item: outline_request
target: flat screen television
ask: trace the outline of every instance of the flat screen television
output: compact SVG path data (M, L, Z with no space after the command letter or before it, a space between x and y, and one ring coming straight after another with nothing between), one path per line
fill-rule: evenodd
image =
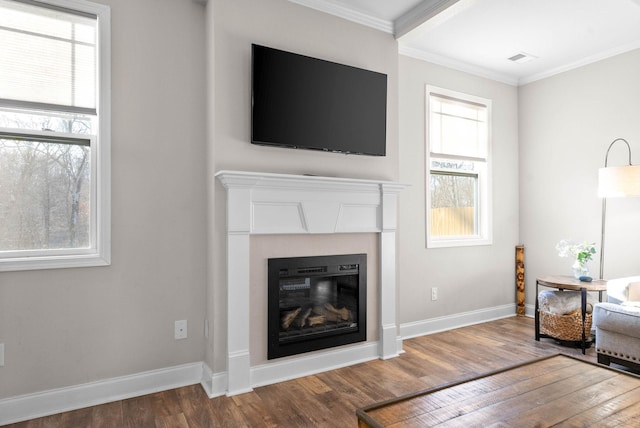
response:
M253 44L252 49L252 143L256 144L366 155L384 156L386 151L386 126L387 76L384 74Z

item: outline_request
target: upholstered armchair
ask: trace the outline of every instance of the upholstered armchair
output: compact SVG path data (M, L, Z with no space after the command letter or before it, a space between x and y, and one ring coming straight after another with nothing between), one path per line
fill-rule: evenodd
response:
M593 323L596 334L596 350L599 363L609 365L611 362L640 370L640 276L608 280L607 289L607 301L595 305L593 315Z

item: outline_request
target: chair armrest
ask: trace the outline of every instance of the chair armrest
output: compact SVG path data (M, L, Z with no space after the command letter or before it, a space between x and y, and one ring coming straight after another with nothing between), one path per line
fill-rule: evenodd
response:
M596 329L596 336L599 330L606 330L626 335L631 337L640 338L640 307L626 306L610 303L599 303L594 306L593 320L593 324Z

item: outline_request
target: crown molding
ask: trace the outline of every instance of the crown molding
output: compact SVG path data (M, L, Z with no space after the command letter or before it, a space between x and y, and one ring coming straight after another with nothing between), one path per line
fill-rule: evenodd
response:
M562 66L539 73L529 76L524 77L519 80L519 85L521 86L578 68L622 54L636 49L640 49L640 39L631 43L611 49L583 59L566 64Z
M503 83L514 86L518 86L519 82L517 78L496 72L447 57L399 44L399 54L446 67L474 75Z
M319 11L339 17L381 31L391 34L394 32L394 26L393 22L378 18L346 7L330 0L288 0L291 2L297 4Z

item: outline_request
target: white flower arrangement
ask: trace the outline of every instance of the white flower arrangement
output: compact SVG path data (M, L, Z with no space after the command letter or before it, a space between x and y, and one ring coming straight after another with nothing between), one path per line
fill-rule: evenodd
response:
M576 261L581 265L583 265L589 261L591 261L596 252L595 243L589 243L585 242L580 244L576 244L569 240L563 239L556 244L556 249L560 257L574 257Z

